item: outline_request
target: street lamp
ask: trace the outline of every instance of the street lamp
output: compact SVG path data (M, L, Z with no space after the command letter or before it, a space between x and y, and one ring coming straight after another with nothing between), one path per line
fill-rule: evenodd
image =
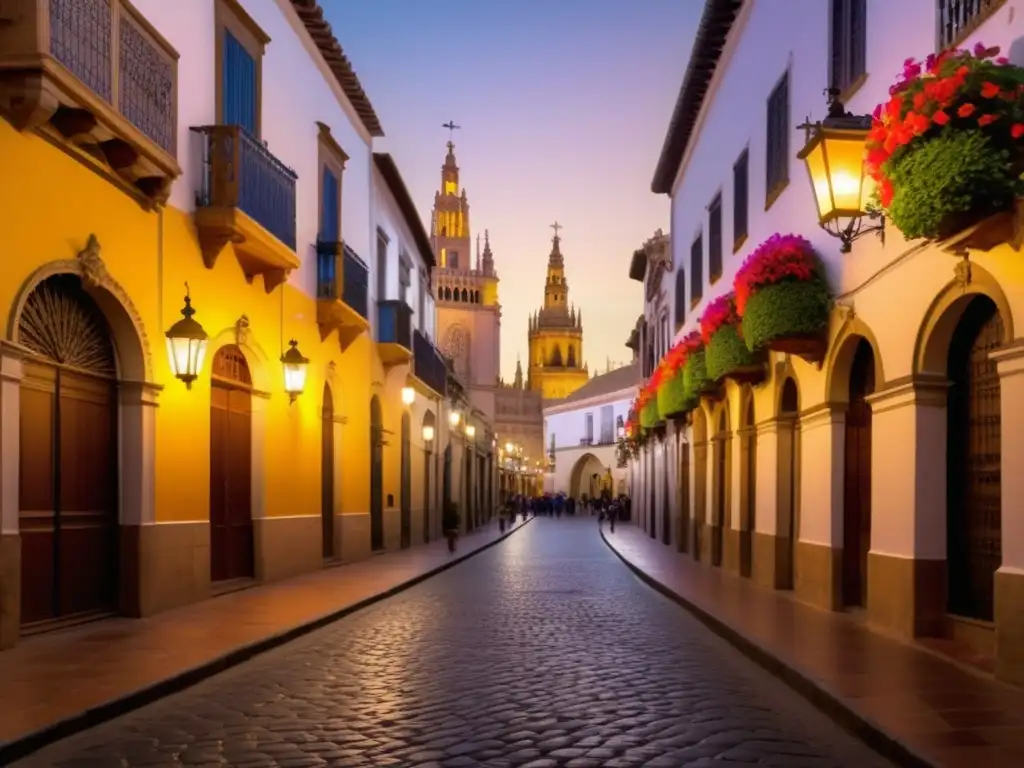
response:
M415 401L416 393L414 388L410 386L404 386L401 391L401 399L403 404L410 407Z
M506 452L510 454L513 452L514 448L514 444L510 441L505 443L505 448Z
M840 252L849 253L853 240L871 232L876 232L884 244L884 218L880 212L872 209L871 200L875 190L874 181L865 174L864 157L866 140L872 125L872 117L850 115L839 100L840 90L832 87L825 92L828 98L828 115L823 121L811 124L809 120L798 127L805 130L806 142L797 157L804 161L807 167L819 215L819 223L824 230L841 241ZM877 225L864 226L864 219L879 220ZM849 219L845 225L840 224L839 219Z
M298 342L293 338L289 343L289 349L280 357L284 368L285 390L289 396L289 400L292 404L300 394L304 391L309 359L303 356L298 349Z
M170 366L174 375L186 384L189 390L193 381L197 379L202 367L208 343L208 335L199 323L192 318L197 313L191 306L188 283L185 287L184 307L181 311L183 318L174 323L166 333L166 343Z
M459 423L460 419L460 415L458 411L452 410L449 414L449 422L451 427L456 427Z
M434 426L429 424L422 426L422 434L423 440L427 443L431 443L434 438Z
M467 424L465 428L465 432L467 439L473 440L475 436L475 432L476 432L474 424Z

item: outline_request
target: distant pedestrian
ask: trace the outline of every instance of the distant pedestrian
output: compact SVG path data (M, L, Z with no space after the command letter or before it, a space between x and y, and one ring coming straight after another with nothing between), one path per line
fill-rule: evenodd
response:
M613 503L608 507L606 512L608 516L610 525L610 533L615 533L615 524L618 513L617 505Z

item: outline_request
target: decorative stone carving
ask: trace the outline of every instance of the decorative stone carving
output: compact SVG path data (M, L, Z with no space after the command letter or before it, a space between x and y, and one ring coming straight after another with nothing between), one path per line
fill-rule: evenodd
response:
M965 257L957 262L954 268L954 277L955 281L960 288L964 290L972 284L972 265L968 258Z
M840 322L843 324L847 323L855 317L855 309L852 301L835 301L835 309Z
M81 271L82 281L90 288L95 288L103 286L105 282L109 280L109 275L101 256L99 243L95 234L90 234L85 247L77 256Z
M249 338L250 330L250 322L248 316L244 314L239 317L235 324L236 344L241 347L246 346Z

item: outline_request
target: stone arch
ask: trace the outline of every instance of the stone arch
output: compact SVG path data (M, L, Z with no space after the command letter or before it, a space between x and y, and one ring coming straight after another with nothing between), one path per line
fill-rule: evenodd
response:
M602 463L599 458L592 453L588 452L581 456L574 464L570 474L570 495L574 498L581 498L584 493L591 497L591 479L594 472L598 473L602 478L609 468Z
M1008 299L998 282L987 270L973 263L965 262L968 266L968 278L970 282L966 284L958 279L951 280L939 293L928 308L921 323L914 345L913 374L933 374L945 377L949 350L954 333L967 306L980 295L989 298L995 305L1003 325L1004 344L1015 339L1012 313ZM876 374L879 382L883 381L879 370ZM880 361L876 349L876 361Z
M227 345L236 345L244 356L251 376L254 393L265 397L274 391L275 381L271 376L268 355L251 332L247 316L242 315L234 326L222 330L210 338L206 354L206 366L210 365L219 349ZM281 378L281 386L283 386L283 378Z
M850 375L859 344L863 340L869 344L874 355L876 391L884 389L885 378L881 352L876 336L867 324L858 317L851 316L844 323L831 345L824 365L826 372L825 392L827 402L842 404L848 401Z
M86 246L75 259L50 261L33 271L22 284L12 305L8 320L7 339L20 346L19 324L26 301L39 285L49 278L63 274L71 274L79 277L85 290L96 302L107 321L113 338L118 367L118 380L130 382L154 382L154 372L149 340L141 316L125 290L110 274L101 258L99 242L91 235Z
M692 527L692 555L695 560L707 559L710 549L706 531L707 522L707 460L709 437L707 413L703 402L692 411L692 455L693 469L691 476L693 487Z

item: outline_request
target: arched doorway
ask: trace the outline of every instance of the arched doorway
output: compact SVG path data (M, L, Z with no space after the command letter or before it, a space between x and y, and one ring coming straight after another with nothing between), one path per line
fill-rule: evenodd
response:
M383 490L383 435L382 412L379 398L375 395L371 397L370 408L370 534L372 551L378 551L384 549Z
M600 478L606 473L606 468L598 458L593 453L586 453L577 459L570 473L569 495L575 499L581 499L585 495L589 497L593 495L596 487L599 494L600 484ZM595 473L598 477L598 483L593 482Z
M712 531L712 566L721 567L723 560L724 540L730 524L730 511L729 497L731 461L731 440L728 413L728 403L724 403L721 409L718 422L718 431L714 440L715 464L714 517Z
M844 495L842 573L842 594L844 606L867 606L867 567L871 533L871 482L872 414L870 406L866 399L875 390L875 362L873 350L869 342L862 338L857 345L851 367L845 428L844 463Z
M411 418L408 412L402 414L401 427L401 465L400 488L400 520L401 532L400 545L403 549L411 546L411 525L412 521L411 504Z
M434 460L432 450L433 438L428 440L424 436L424 468L423 529L423 542L428 543L430 539L432 504L432 493L433 489L432 480ZM436 435L435 415L428 411L423 418L421 434L427 435L428 427L431 434Z
M211 580L215 582L254 577L254 551L251 506L252 477L251 470L251 404L252 380L244 354L236 345L225 345L218 350L213 359L211 377L210 450L210 534Z
M333 397L329 385L325 383L322 396L321 451L321 506L322 528L322 553L325 560L333 559L335 555L334 536L334 419Z
M114 612L118 604L118 492L117 354L106 318L77 275L63 274L44 279L28 296L19 319L19 341L34 354L26 359L20 393L20 425L19 526L21 541L21 623L26 630L49 628L52 622Z
M950 345L947 374L952 384L948 395L947 454L947 523L948 609L951 614L986 621L994 620L994 574L1001 564L1001 420L1000 381L995 363L987 356L1003 343L1003 324L995 303L980 295L967 306L954 332Z
M778 459L777 536L783 539L777 543L776 588L792 590L794 582L794 570L797 529L799 452L798 435L799 394L795 380L787 378L781 391L778 431Z
M742 478L743 521L741 526L740 549L740 575L750 578L753 570L753 542L756 530L756 484L757 462L757 438L753 394L748 391L746 405L743 411L741 452L743 465Z
M693 412L693 422L692 426L694 463L693 472L694 495L692 556L696 560L706 559L708 555L707 526L707 491L708 463L707 459L708 437L707 421L703 407L698 407Z

